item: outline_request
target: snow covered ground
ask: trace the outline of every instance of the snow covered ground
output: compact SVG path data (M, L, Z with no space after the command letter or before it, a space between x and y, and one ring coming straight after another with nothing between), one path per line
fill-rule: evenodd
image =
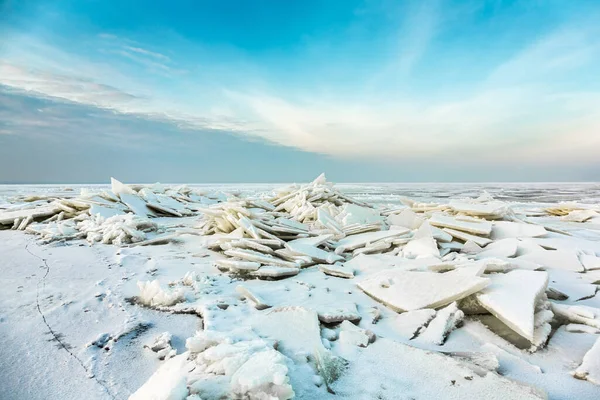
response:
M595 399L600 398L600 365L597 359L600 338L600 184L397 184L332 185L321 178L306 186L252 185L127 186L115 181L113 185L55 186L0 186L0 339L0 399L217 399L221 398L386 399L506 398Z

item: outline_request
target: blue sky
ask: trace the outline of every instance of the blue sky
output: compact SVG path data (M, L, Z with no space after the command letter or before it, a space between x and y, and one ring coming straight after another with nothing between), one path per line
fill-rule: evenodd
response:
M226 1L0 0L0 182L105 182L111 174L128 181L199 182L279 182L308 179L322 171L337 181L447 181L598 180L600 144L600 3L596 1L454 1L446 0L424 1Z

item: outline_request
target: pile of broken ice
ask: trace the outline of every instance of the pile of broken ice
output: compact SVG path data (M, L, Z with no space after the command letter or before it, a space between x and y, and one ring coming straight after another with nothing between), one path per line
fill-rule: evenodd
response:
M83 192L77 198L35 199L28 207L0 212L0 225L40 235L44 242L84 238L91 244L98 242L121 245L166 243L178 236L168 220L153 217L197 218L196 226L183 232L203 236L207 248L214 250L215 266L235 278L284 279L312 267L334 278L351 280L364 293L398 314L394 324L411 341L441 345L468 317L480 320L492 329L508 330L533 353L546 345L553 331L563 324L570 330L600 333L600 309L563 303L569 296L578 296L583 292L595 295L600 281L600 258L593 250L565 248L546 238L568 235L552 226L552 217L577 224L600 220L598 209L578 204L561 204L529 213L485 195L475 199L452 200L447 204L421 203L405 200L403 207L375 207L345 196L322 175L310 184L288 186L268 195L249 197L203 193L184 187L171 189L159 185L131 187L112 180L112 192ZM183 398L198 392L199 385L218 396L285 399L293 396L287 369L297 350L308 351L328 389L344 370L344 362L323 346L321 336L333 335L339 341L367 348L376 339L372 332L352 324L361 318L355 311L334 318L306 307L274 307L243 284L235 289L263 314L252 328L268 331L273 343L245 333L235 335L206 330L187 340L187 352L171 359L132 398L148 398L148 393L166 393L162 398ZM140 304L168 307L185 300L181 291L163 290L157 282L140 282ZM572 375L600 385L600 338ZM549 286L550 276L560 276L566 284ZM518 393L521 398L540 398L528 389ZM290 340L290 332L279 332L286 323L296 327ZM174 376L171 386L161 386L165 375ZM216 378L228 384L211 386ZM374 315L371 322L376 323L380 316ZM220 392L225 386L230 394Z

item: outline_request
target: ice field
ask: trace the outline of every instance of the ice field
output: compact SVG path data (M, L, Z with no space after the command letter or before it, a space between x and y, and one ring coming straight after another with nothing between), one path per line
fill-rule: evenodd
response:
M313 399L544 399L598 399L600 393L600 184L584 183L396 184L336 184L322 176L305 184L182 185L128 185L113 179L110 185L0 185L0 337L0 398L5 399Z

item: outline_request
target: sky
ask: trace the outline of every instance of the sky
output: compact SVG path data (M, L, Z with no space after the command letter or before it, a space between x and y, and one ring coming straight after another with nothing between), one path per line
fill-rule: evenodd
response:
M594 0L459 1L455 0L346 0L342 1L218 0L0 0L0 183L105 183L112 176L127 182L278 182L307 181L324 171L330 180L345 182L600 181L600 2Z

